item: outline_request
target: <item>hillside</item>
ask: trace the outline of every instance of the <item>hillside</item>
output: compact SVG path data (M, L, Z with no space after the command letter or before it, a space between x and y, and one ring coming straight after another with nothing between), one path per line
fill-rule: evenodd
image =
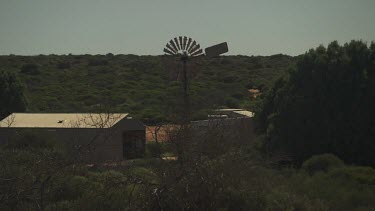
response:
M25 93L28 103L28 112L88 112L100 110L103 105L113 111L129 112L147 122L165 120L168 113L172 113L179 99L175 97L181 89L178 82L181 65L178 58L160 56L108 55L74 55L0 56L0 70L16 72L25 87ZM267 89L275 77L283 73L296 60L292 57L281 55L276 55L267 57L229 56L217 58L197 58L191 61L188 66L193 107L196 112L204 108L223 107L245 107L249 100L248 89L254 87L263 90ZM194 118L200 118L199 111Z

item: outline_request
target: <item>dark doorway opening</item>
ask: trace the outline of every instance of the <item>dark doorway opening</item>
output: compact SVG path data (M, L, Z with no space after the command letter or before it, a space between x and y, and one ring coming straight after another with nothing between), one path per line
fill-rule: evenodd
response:
M123 155L124 159L132 159L140 157L140 152L143 151L142 148L142 137L140 136L138 131L125 131L127 132L123 132Z

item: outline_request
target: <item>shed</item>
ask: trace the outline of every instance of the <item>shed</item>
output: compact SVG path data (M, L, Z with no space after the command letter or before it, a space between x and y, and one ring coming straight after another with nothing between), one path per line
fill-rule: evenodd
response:
M144 156L145 148L145 125L138 120L134 119L127 113L13 113L0 122L0 144L6 144L14 140L14 137L23 132L31 132L49 139L55 141L65 148L71 153L78 156L82 160L94 162L111 161L136 158Z
M247 141L251 141L255 140L254 121L254 113L243 109L216 109L211 112L208 116L207 120L192 121L191 123L192 129L194 129L196 134L201 135L205 133L214 131L214 133L219 133L226 136L228 138L234 140L244 140L244 144Z

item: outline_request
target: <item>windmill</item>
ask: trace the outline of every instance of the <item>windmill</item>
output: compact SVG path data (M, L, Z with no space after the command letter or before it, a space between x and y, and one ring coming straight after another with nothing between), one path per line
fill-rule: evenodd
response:
M202 56L215 57L227 52L228 52L228 46L226 42L221 43L207 48L205 48L205 55L200 45L196 41L189 37L184 36L180 36L172 39L167 43L163 51L166 55L180 56L180 60L182 61L183 65L182 74L183 72L183 77L184 99L185 111L184 120L185 124L188 120L189 109L188 86L187 71L186 67L189 60L193 58Z

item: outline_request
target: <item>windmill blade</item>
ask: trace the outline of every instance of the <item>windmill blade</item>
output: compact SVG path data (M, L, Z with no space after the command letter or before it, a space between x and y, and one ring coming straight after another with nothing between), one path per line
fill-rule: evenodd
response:
M187 37L185 36L184 35L183 42L183 50L186 50Z
M175 55L179 54L180 55L182 60L186 60L190 55L190 57L194 57L202 55L204 55L204 51L198 43L194 40L186 36L179 36L170 40L166 45L164 49L164 52L169 55ZM206 49L207 53L208 51L210 56L215 54L209 52L219 52L216 50L217 51L213 51L219 47L214 46L210 46L212 47ZM220 43L222 44L216 46L222 47L221 48L220 52L224 52L225 51L226 43Z
M174 40L178 50L180 50L179 41L178 43L178 38L176 38L178 37L174 38Z
M224 53L228 52L228 47L227 42L224 42L207 48L206 47L205 52L206 56L213 57L218 56Z
M169 42L170 44L174 50L174 51L178 52L178 50L173 40L170 40Z
M197 51L190 55L193 56L198 56L203 54L203 50L201 49L200 49Z
M189 53L192 53L192 50L191 52L192 48L194 48L196 44L196 43L195 39L188 50Z
M191 50L191 54L192 54L200 48L200 45L199 44L197 45L193 48Z
M188 42L186 48L186 50L188 50L190 46L191 42L192 44L192 39L190 38L189 37Z
M180 49L183 50L183 40L182 36L179 36L179 39Z
M174 53L168 49L166 48L165 47L163 51L167 54L172 55L174 55Z
M175 54L178 52L176 51L171 47L173 46L171 46L168 44L166 45L167 49L171 51Z

